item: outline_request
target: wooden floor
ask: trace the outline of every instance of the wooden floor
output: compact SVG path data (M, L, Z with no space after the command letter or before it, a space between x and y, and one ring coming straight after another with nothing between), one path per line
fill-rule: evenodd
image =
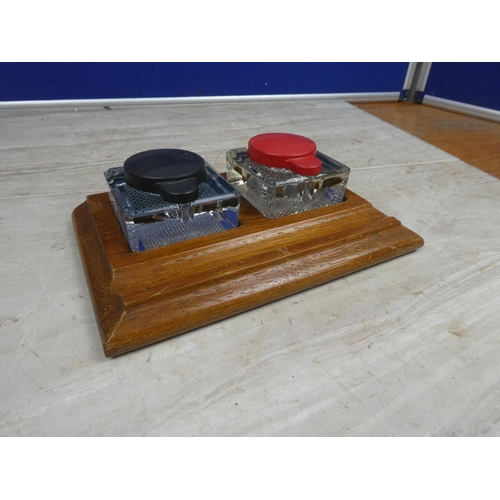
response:
M500 123L481 119L425 105L403 102L394 103L357 103L357 107L415 136L500 179Z

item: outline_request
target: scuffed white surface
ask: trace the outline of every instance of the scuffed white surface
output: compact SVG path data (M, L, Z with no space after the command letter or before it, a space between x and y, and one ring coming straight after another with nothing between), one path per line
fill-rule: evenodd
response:
M0 114L0 283L0 436L107 435L500 435L500 207L500 181L344 102L290 102L160 106L101 109L4 110ZM244 145L250 136L265 131L287 131L313 137L321 151L347 164L352 170L348 187L422 236L427 244L416 252L158 344L111 360L103 355L71 222L71 212L88 194L105 190L102 172L140 150L162 147L178 147L198 152L220 171L224 171L224 151Z

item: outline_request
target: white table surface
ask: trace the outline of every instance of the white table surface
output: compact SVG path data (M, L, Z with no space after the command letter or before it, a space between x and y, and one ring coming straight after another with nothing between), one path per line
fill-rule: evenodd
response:
M305 436L411 436L500 435L500 181L438 149L340 100L292 102L176 105L104 108L0 110L0 436L206 436L210 435ZM198 152L219 171L225 171L225 150L246 145L252 134L281 130L314 138L319 150L352 167L348 187L388 215L396 217L426 240L423 249L237 316L114 359L104 357L71 221L71 212L89 194L106 190L102 172L137 152L151 148L176 147Z

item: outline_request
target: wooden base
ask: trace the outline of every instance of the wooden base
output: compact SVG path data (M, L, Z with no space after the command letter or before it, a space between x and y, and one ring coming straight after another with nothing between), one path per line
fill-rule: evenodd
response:
M366 200L347 190L346 201L340 204L272 220L264 217L246 201L242 199L239 228L139 253L130 251L113 212L107 193L91 195L73 211L73 221L104 350L105 356L115 356L203 326L415 250L423 245L423 238L401 225L399 220L385 215L375 209Z

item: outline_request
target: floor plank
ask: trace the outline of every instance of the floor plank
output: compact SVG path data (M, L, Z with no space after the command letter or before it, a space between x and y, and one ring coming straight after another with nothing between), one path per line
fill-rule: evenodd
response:
M397 103L362 103L356 104L357 107L455 156L469 164L500 179L500 124L493 122L429 106L412 103L399 102Z

